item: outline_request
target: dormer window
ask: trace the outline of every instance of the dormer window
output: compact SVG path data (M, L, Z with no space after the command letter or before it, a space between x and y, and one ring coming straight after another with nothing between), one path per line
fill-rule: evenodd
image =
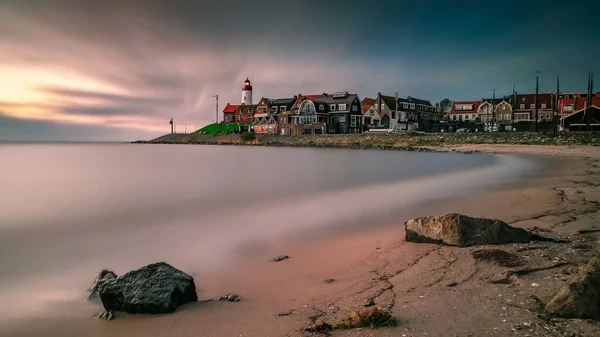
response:
M336 105L334 104L330 104L330 111L336 111Z
M319 105L319 111L324 111L324 105L320 104L322 105Z

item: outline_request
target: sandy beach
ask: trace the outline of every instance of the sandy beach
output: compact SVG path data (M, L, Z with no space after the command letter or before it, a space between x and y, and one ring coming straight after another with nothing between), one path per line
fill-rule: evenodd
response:
M600 336L600 325L591 321L549 318L541 314L540 306L548 302L557 291L599 248L598 234L578 234L578 230L600 227L600 148L514 145L462 145L444 150L476 151L541 157L548 162L548 169L536 177L465 197L437 202L371 226L344 227L335 236L315 234L291 241L283 238L248 247L244 258L229 265L218 275L194 275L200 299L212 298L229 293L240 294L241 302L200 302L182 306L174 314L156 316L117 314L117 319L107 322L92 318L102 307L97 303L88 304L89 319L47 319L21 324L8 325L0 331L1 336L307 336L303 329L316 317L333 324L351 311L360 310L369 301L393 313L399 322L397 327L374 329L358 329L332 332L336 336ZM503 220L512 225L535 230L548 237L568 239L570 243L551 243L511 244L492 247L516 254L521 264L517 267L506 267L474 259L471 253L483 247L458 248L429 244L406 243L403 222L412 217L424 215L439 215L451 212ZM552 265L563 261L562 266L511 278L507 284L491 284L509 270ZM290 258L280 262L269 262L269 258L286 253Z

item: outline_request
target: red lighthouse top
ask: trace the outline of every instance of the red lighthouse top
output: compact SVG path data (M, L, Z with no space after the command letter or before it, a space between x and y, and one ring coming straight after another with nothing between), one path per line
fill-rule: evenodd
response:
M252 90L252 86L251 83L248 78L247 78L245 82L244 83L243 90Z

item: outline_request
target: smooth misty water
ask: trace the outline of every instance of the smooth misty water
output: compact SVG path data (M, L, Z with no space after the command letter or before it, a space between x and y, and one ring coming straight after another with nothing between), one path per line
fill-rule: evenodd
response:
M209 270L241 254L240 247L253 241L273 236L291 236L317 230L334 230L346 224L360 222L366 225L395 211L432 200L467 193L491 184L497 184L533 170L534 165L525 159L503 156L326 149L110 144L30 144L26 145L0 145L0 299L12 305L0 307L0 319L45 315L56 303L84 301L86 288L100 269L108 267L120 273L157 261L167 261L184 270Z

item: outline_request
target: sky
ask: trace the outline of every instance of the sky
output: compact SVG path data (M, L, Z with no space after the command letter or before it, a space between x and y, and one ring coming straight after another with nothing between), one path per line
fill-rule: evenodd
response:
M341 91L356 93L362 98L382 94L418 97L436 102L446 97L455 100L475 100L491 96L494 88L498 97L512 93L514 84L519 93L534 93L536 70L539 74L541 92L555 92L558 74L562 92L586 92L588 71L600 75L600 26L596 23L600 4L594 0L551 1L469 1L285 0L167 0L107 0L89 1L67 0L0 0L0 141L125 140L150 139L169 132L168 120L173 117L178 131L189 131L215 121L215 95L219 94L219 111L228 103L240 104L243 81L249 77L254 87L254 104L262 97L276 98Z

